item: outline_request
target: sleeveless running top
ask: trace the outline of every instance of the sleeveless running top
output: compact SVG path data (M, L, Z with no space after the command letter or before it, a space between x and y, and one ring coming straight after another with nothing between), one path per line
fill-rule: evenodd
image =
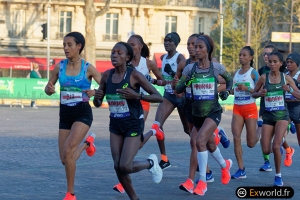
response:
M254 81L252 78L251 73L253 69L251 66L250 69L244 74L239 74L239 73L241 69L238 70L235 74L234 79L233 77L234 93L234 104L241 105L250 104L256 101L252 96L250 92L246 91L242 91L238 90L238 84L242 84L248 87L250 86L251 89L254 89L255 85Z
M130 84L130 80L131 74L134 69L135 68L127 67L127 70L124 76L124 77L120 83L112 83L112 75L114 74L115 70L116 69L111 69L110 72L109 76L106 83L106 99L108 103L110 112L110 118L119 119L130 118L139 119L143 118L143 110L139 99L126 99L122 98L118 93L117 95L117 89L123 89L127 88L127 87L132 89L139 94L140 88L134 89Z
M217 88L218 80L214 73L214 66L212 62L210 62L210 67L208 72L204 72L196 73L198 72L193 72L192 77L192 92L194 100L193 105L193 115L200 117L206 117L213 113L222 109L218 101L218 93Z
M291 94L292 93L286 92L285 96L286 100L299 100ZM296 80L298 80L298 77L300 73L300 71L298 71L292 78ZM300 102L298 103L297 101L297 105L300 104ZM289 72L285 73L288 74L289 74ZM286 103L290 103L292 102L288 102Z
M168 54L165 54L162 61L162 74L164 78L164 79L167 83L164 88L167 93L173 94L172 84L173 78L173 77L166 73L164 70L166 64L169 64L174 72L176 72L178 64L177 63L177 59L180 54L178 51L172 58L168 59L167 58Z
M265 110L263 114L263 119L265 119L268 121L276 121L284 119L288 116L287 106L285 100L285 92L282 88L282 85L286 83L284 73L280 73L281 78L281 82L279 83L274 84L270 83L269 78L269 73L266 73L265 89L267 90L267 94L264 98L265 108L264 107Z
M89 98L87 94L81 91L84 90L90 89L91 85L91 82L86 75L89 65L88 61L86 64L84 60L81 61L81 69L78 75L76 76L70 76L66 75L66 68L68 63L68 59L67 59L60 61L60 68L58 76L60 85L60 103L64 105L70 106L74 106L81 102L88 102Z
M144 76L149 75L149 70L147 66L147 62L146 58L142 57L141 56L138 66L135 67L137 71L138 71L144 75ZM142 93L146 95L149 94L141 87L140 89L140 93Z

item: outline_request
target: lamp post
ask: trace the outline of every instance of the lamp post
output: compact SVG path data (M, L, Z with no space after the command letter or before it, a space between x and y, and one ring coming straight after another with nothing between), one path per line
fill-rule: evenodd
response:
M220 0L220 57L219 61L222 65L222 58L223 42L223 11L222 4L222 0Z
M291 0L291 5L290 20L290 31L289 46L289 52L292 52L292 33L293 29L292 31L293 27L293 11L294 3L296 2L295 0Z
M47 17L47 78L49 81L49 77L50 63L50 25L51 9L51 0L48 0Z
M247 30L246 33L246 44L247 46L251 46L251 28L252 12L252 0L248 0L247 3L247 12L246 27L247 25L246 30Z

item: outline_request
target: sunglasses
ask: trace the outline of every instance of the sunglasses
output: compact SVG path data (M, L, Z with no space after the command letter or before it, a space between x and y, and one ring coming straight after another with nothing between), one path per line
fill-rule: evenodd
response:
M266 55L268 56L272 53L264 52L263 51L263 56L267 56Z

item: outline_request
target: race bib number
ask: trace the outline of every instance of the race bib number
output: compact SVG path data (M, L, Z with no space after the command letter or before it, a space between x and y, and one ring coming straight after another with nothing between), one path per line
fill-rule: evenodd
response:
M190 98L188 99L192 98L191 87L192 86L188 86L187 88L186 86L186 98Z
M121 98L119 94L107 94L106 97L106 99L108 103L110 112L111 112L110 116L114 118L124 118L130 116L129 108L126 99Z
M250 83L248 82L243 82L241 83L236 83L235 85L234 92L235 100L239 101L250 100L251 96L250 92L246 91L243 91L238 89L238 85L241 84L245 85L246 87L250 87Z
M285 110L284 101L284 96L283 91L277 91L273 92L267 92L267 93L264 99L265 99L265 109L268 111L276 111Z
M194 100L211 100L215 99L215 79L213 78L194 78L193 82L192 83Z
M166 86L165 84L164 88L167 93L173 94L173 92L172 85L171 85L173 81L173 78L170 76L165 76L164 74L164 78L166 82Z
M83 101L82 94L82 93L81 89L73 87L62 87L61 90L61 104L68 105L76 105L78 103Z

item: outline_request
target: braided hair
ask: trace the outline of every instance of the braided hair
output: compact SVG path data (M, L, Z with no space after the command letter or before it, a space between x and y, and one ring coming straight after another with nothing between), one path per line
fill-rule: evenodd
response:
M250 56L254 56L254 51L250 46L246 46L241 49L245 49L249 51ZM253 67L253 62L254 64L253 60L253 58L250 62L250 66Z
M73 37L75 42L77 45L80 44L82 45L81 49L79 50L79 54L81 53L85 46L85 39L83 35L79 32L71 32L66 35L64 36L67 37Z
M140 35L134 34L135 35L131 35L130 37L134 37L134 38L138 39L138 40L143 46L141 50L141 56L145 58L149 58L150 56L150 51L148 47L145 43L143 39Z

